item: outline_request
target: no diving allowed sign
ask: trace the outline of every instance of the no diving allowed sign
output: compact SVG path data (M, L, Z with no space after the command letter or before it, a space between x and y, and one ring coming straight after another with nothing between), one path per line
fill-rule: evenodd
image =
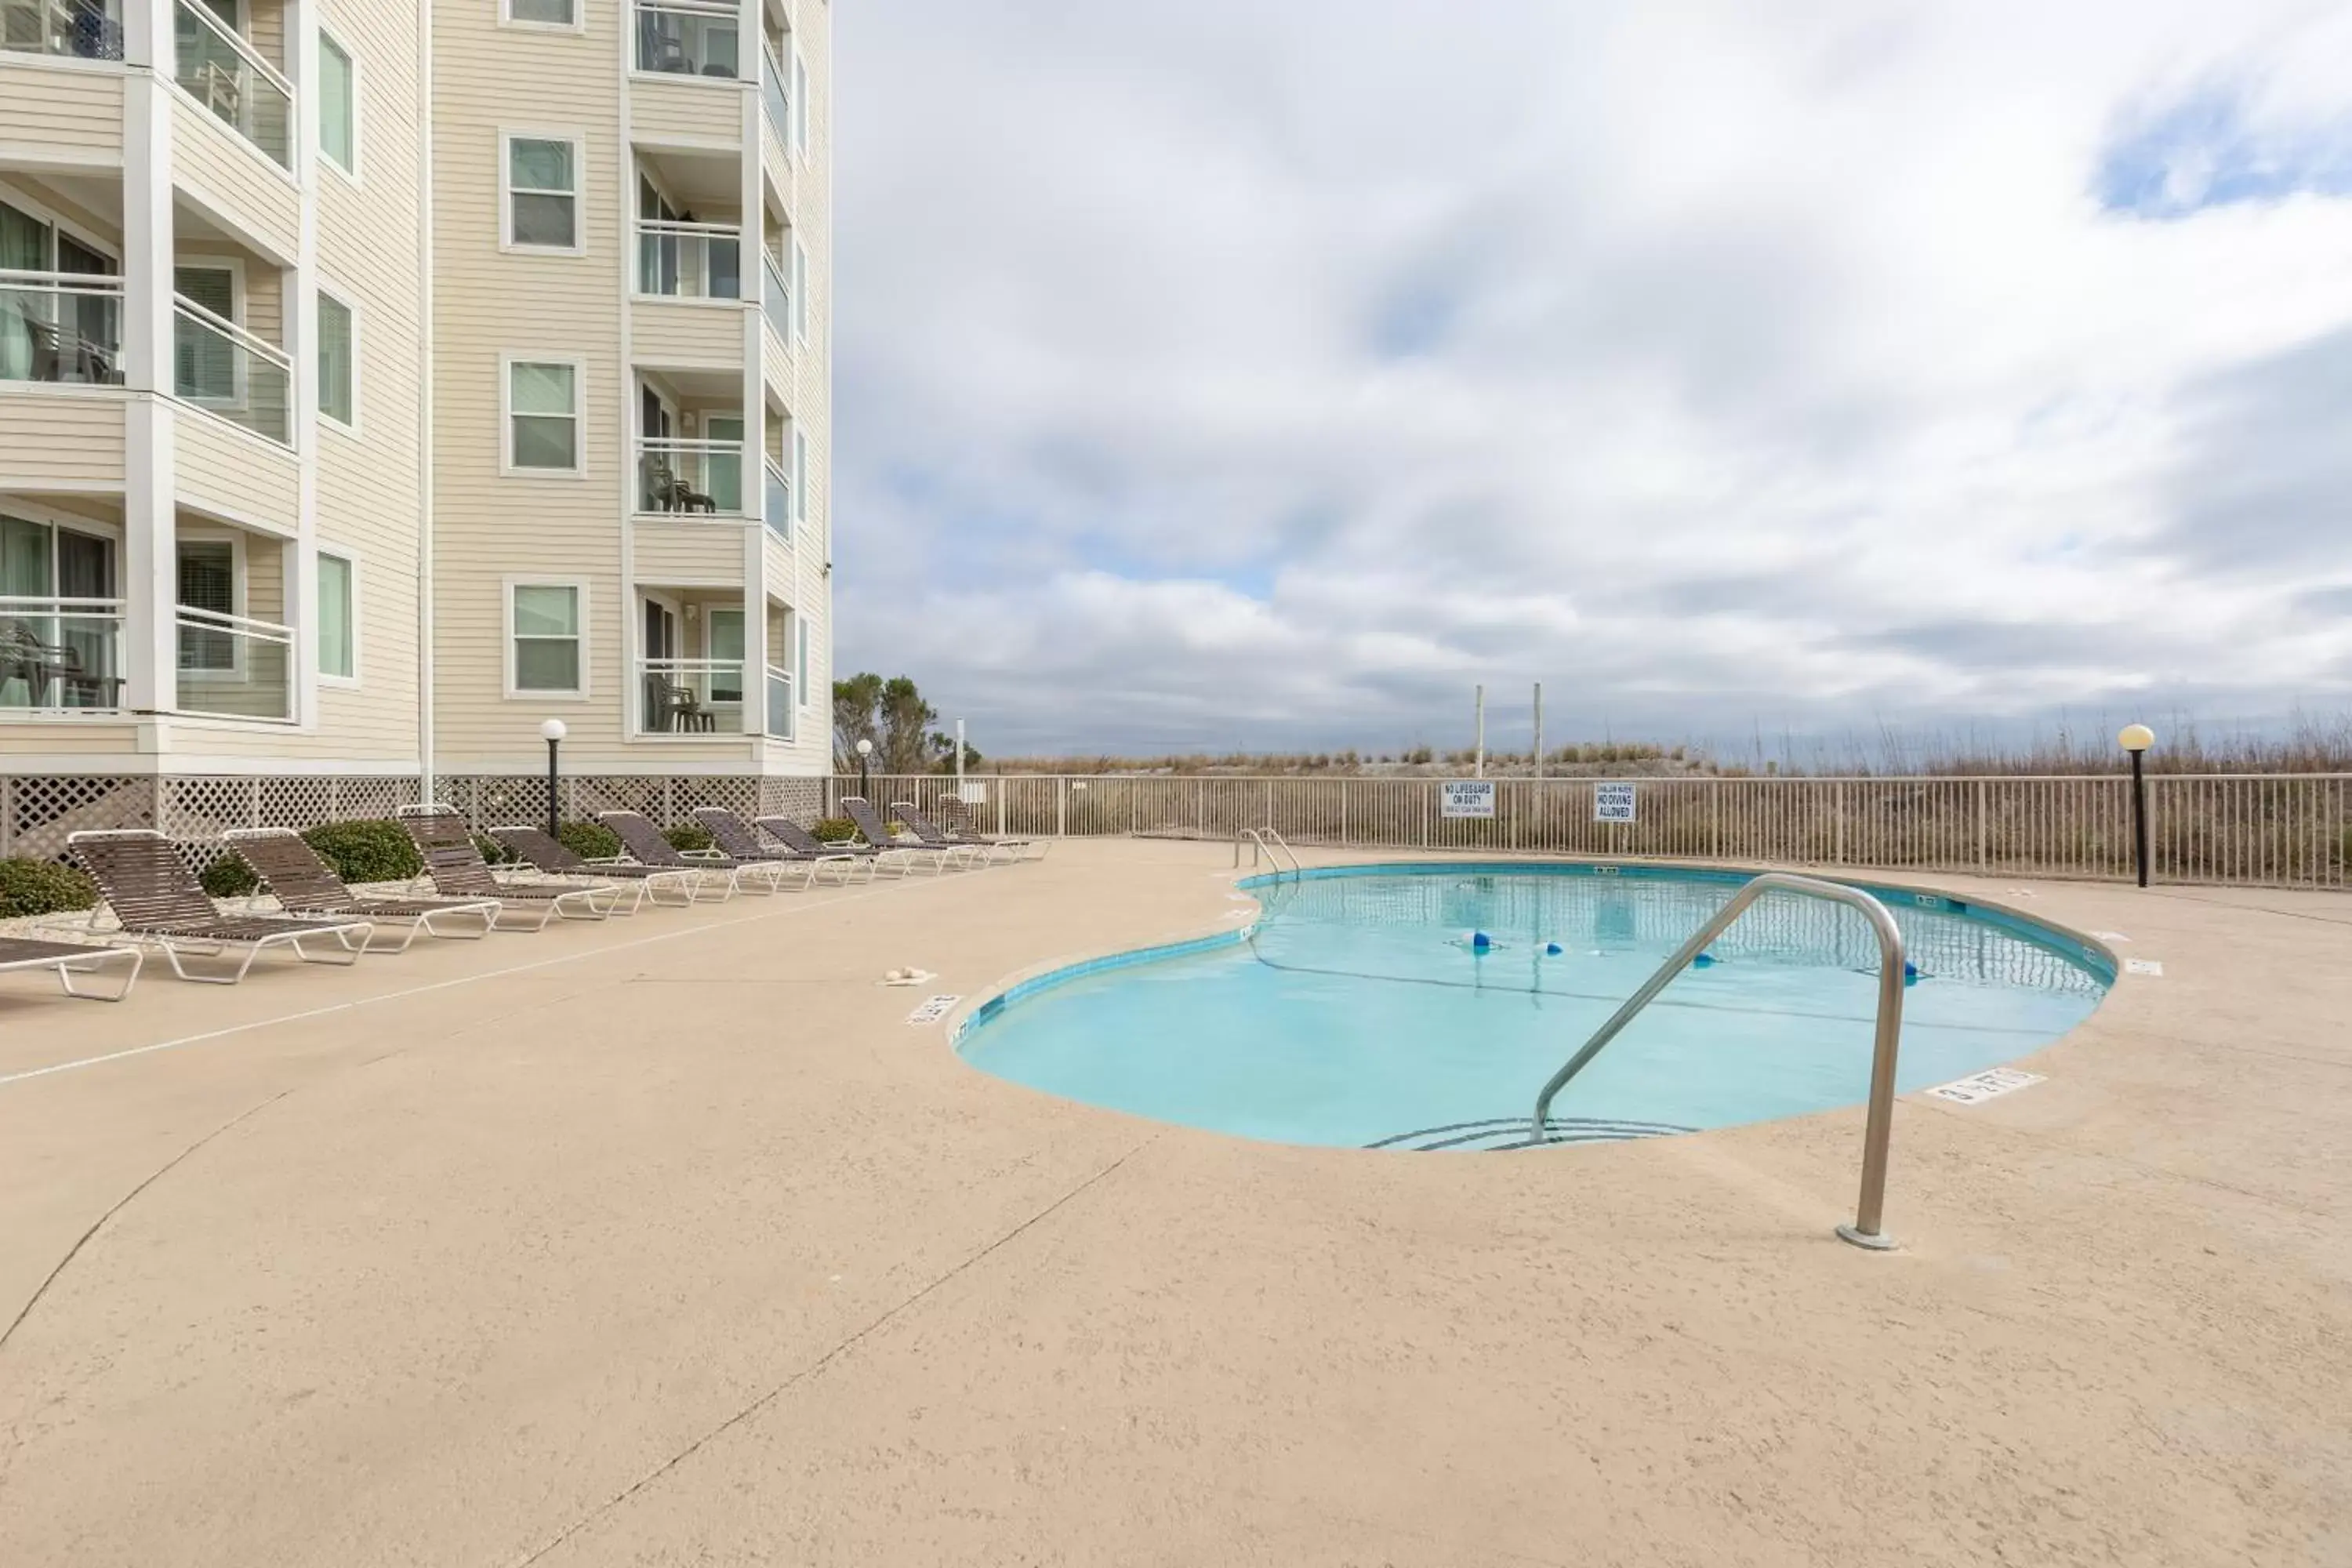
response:
M1633 823L1637 820L1637 786L1631 783L1601 783L1595 785L1593 821Z

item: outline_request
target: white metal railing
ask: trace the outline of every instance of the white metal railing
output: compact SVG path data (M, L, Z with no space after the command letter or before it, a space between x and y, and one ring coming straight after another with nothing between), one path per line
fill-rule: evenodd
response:
M87 384L121 384L121 340L123 280L121 277L0 268L0 380Z
M785 73L773 50L763 39L761 47L762 66L761 76L763 117L781 145L788 149L791 144L790 104Z
M745 514L742 481L743 446L736 441L645 437L638 441L639 482L637 506L640 513L721 518L740 521Z
M765 481L763 516L767 528L788 545L793 542L793 502L790 476L772 458L763 464Z
M124 57L124 35L121 18L121 0L0 0L0 49L91 60L121 61Z
M776 334L780 342L789 350L793 342L790 282L777 258L763 248L762 257L765 283L761 297L761 308L768 323Z
M741 232L738 226L639 219L636 225L638 253L636 290L640 295L682 299L736 300L742 297Z
M740 735L743 731L743 707L748 666L744 661L643 659L638 664L641 700L638 721L640 733L664 735L692 734Z
M731 79L740 76L740 8L710 0L639 0L635 8L636 30L635 68L639 71Z
M795 739L797 705L794 700L793 678L790 670L771 665L766 668L766 732L771 738L786 741Z
M0 711L114 711L122 708L123 601L101 598L0 596Z
M2021 877L2124 879L2133 875L2130 780L2127 775L1800 778L1694 776L1637 780L1634 821L1595 820L1595 779L1496 779L1493 818L1444 817L1439 778L1253 776L1012 775L990 780L1000 834L1171 834L1229 842L1244 827L1273 826L1293 845L1699 860ZM2159 882L2352 889L2352 773L2148 776L2153 878ZM919 777L890 780L889 788L925 788Z
M293 719L294 630L287 626L179 605L175 610L177 657L175 710L191 714L287 721Z
M247 40L232 31L205 5L178 0L174 9L174 79L179 87L281 168L291 168L291 128L294 124L293 89L288 79L265 60Z
M174 297L174 395L282 445L291 445L292 366L285 353L236 324L183 297Z

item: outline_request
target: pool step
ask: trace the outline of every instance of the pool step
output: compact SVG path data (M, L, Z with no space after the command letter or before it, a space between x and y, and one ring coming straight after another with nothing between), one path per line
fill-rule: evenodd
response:
M1373 1142L1365 1147L1421 1152L1446 1151L1496 1152L1534 1147L1528 1137L1528 1118L1522 1116L1444 1125L1394 1135ZM1545 1145L1613 1142L1690 1132L1696 1129L1679 1125L1610 1119L1553 1117L1547 1121Z

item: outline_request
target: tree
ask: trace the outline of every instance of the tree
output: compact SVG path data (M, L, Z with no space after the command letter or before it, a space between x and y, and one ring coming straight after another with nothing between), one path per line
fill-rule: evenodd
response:
M914 681L906 676L886 679L867 671L834 682L835 764L844 773L857 771L856 743L861 738L873 741L872 771L887 774L909 774L951 767L954 745L951 737L930 729L940 717L936 710L922 699ZM967 751L968 763L978 752Z

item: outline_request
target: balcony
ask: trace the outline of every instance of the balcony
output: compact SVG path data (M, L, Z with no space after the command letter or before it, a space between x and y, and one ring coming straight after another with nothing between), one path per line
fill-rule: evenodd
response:
M662 299L736 301L741 298L741 231L737 226L671 221L640 220L636 225L638 246L637 294Z
M761 83L764 121L768 132L774 139L780 152L791 146L791 118L785 72L773 49L763 42Z
M0 0L0 51L33 53L56 58L121 62L124 57L124 37L120 0Z
M778 258L763 249L762 254L765 284L761 298L761 308L769 327L774 331L781 346L788 350L793 342L792 330L791 285Z
M174 395L193 405L284 446L291 447L291 362L285 353L239 326L182 296L174 301Z
M184 714L286 722L294 718L294 631L285 626L183 605L176 608L177 661L175 709Z
M764 463L765 485L763 515L766 527L788 546L792 543L793 522L793 495L790 477L782 468L772 459Z
M98 385L121 385L121 338L123 281L120 277L0 268L0 381Z
M740 8L710 0L641 0L635 7L636 28L635 69L641 72L732 80L740 77Z
M293 91L286 78L266 62L248 42L227 28L206 5L180 0L175 6L174 79L181 89L250 146L284 170L291 170L291 128L294 123Z
M119 712L122 704L121 650L124 619L124 603L113 599L0 597L0 712L14 714Z
M706 735L740 737L743 734L746 664L742 661L663 659L639 660L641 701L638 733L652 736Z
M636 506L640 514L688 519L699 518L740 522L745 516L741 483L743 449L740 441L647 437L638 440L640 482Z

